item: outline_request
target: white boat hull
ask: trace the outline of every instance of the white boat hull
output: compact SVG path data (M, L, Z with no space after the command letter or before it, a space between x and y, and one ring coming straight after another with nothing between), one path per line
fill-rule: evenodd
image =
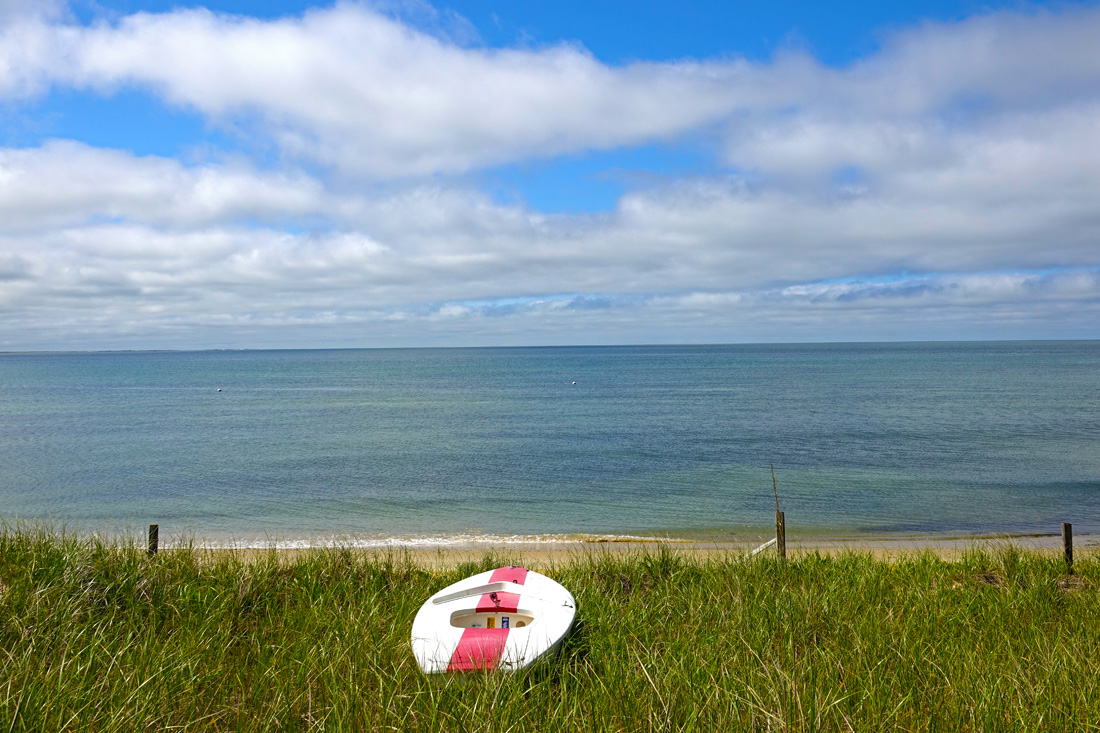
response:
M556 652L571 629L575 618L575 600L568 590L547 576L512 565L485 572L465 579L443 589L428 599L417 614L412 627L412 648L419 666L427 673L462 672L497 669L518 670Z

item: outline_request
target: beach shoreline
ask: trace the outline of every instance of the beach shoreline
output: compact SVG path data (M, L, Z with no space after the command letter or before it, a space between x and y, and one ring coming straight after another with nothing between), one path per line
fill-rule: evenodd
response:
M282 562L292 562L316 553L348 552L357 557L382 559L399 558L424 568L445 569L493 556L505 562L544 568L563 564L595 554L643 554L670 551L700 559L747 555L763 543L729 540L706 541L666 538L645 539L631 537L547 542L492 541L431 545L392 544L384 546L357 546L351 543L325 542L310 546L281 547L274 543L268 546L169 546L162 549L167 552L188 549L213 558L231 557L247 562L256 562L274 555ZM848 552L869 553L878 559L899 559L929 552L945 560L957 560L966 552L976 550L994 551L1011 546L1023 551L1054 555L1063 553L1060 535L1038 535L929 536L787 539L787 553L793 557L810 554L837 555ZM1074 552L1091 553L1100 547L1100 534L1083 534L1074 537ZM765 548L764 553L775 553L773 548Z

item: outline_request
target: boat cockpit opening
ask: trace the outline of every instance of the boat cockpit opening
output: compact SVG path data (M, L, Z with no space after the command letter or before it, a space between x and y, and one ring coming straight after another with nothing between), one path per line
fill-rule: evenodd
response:
M502 629L528 627L534 620L533 615L522 610L512 613L492 613L480 612L470 609L455 611L451 614L450 623L452 627L461 628L495 628Z

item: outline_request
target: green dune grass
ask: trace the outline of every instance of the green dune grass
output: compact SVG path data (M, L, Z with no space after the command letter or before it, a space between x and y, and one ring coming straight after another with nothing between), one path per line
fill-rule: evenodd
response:
M380 557L343 550L318 551L283 561L273 552L251 563L233 555L174 549L150 558L139 549L15 528L0 534L0 731L275 730L637 731L796 730L1082 730L1100 727L1100 566L1092 555L1077 560L1075 577L1066 577L1060 560L1007 546L995 551L973 551L950 563L926 553L891 562L855 552L831 558L809 553L781 565L773 556L697 558L663 547L649 553L580 553L559 564L540 568L571 590L579 602L578 624L559 658L528 673L424 677L411 655L408 636L413 617L425 598L451 582L510 561L502 554L444 572L428 572L400 554Z

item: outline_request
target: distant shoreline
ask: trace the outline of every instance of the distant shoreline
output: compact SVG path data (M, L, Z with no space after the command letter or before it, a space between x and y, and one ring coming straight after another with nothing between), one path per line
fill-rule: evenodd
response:
M893 340L787 341L737 341L633 342L598 344L558 343L515 345L472 344L464 345L372 346L252 347L208 347L196 346L173 348L111 348L89 349L16 349L0 350L0 356L17 355L118 354L180 353L237 352L288 352L370 351L489 350L590 349L713 347L856 346L879 346L902 345L996 343L1057 343L1100 342L1095 337L1066 337L1062 338L998 338Z

